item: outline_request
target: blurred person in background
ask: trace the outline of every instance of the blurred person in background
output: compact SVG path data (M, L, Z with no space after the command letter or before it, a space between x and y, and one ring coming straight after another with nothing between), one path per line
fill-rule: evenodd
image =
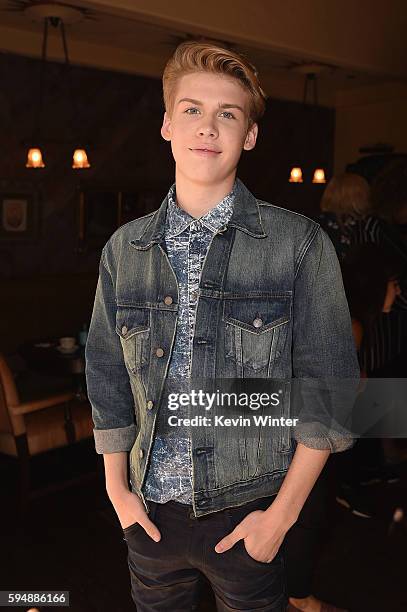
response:
M365 221L370 213L370 188L368 182L362 177L353 173L343 173L332 178L327 185L323 194L320 205L321 213L317 220L331 238L340 260L344 257L347 251L353 244L368 241L363 238L365 231Z
M346 245L343 252L341 265L345 290L352 320L352 327L359 360L362 346L368 349L374 340L375 324L382 313L389 314L396 299L401 294L398 279L402 267L399 260L374 244L365 244L354 246L344 240L339 240L339 244ZM328 501L327 470L323 470L304 506L296 523L286 535L287 590L289 597L288 612L299 610L307 612L347 612L321 600L312 594L313 576L318 557L323 533L327 526L327 509ZM386 464L384 452L388 441L370 438L358 440L355 446L335 459L336 467L339 471L341 482L336 500L357 516L370 519L373 515L372 510L361 492L360 480L363 480L363 469L369 462L368 472L373 470L384 479L395 482L394 473ZM347 227L362 228L362 217L348 215L342 219L347 221ZM363 185L366 181L357 181L352 178L350 182L361 187L360 193L365 193ZM361 365L361 376L366 378L366 373Z
M351 315L352 327L360 365L362 377L367 377L362 358L362 349L369 352L376 339L375 334L377 320L390 314L397 298L400 294L399 278L402 267L399 259L389 252L373 244L364 244L350 248L341 263L344 286ZM360 486L381 481L392 483L398 480L397 474L392 465L393 456L396 452L394 440L369 437L359 439L353 448L346 452L338 463L342 465L342 483L336 500L357 515L369 519L373 514L362 493ZM359 410L356 403L355 413Z
M406 239L407 227L407 157L388 163L370 185L364 178L354 173L345 173L333 177L329 182L322 197L320 206L321 212L317 220L329 235L341 262L349 250L356 245L371 244L378 246L391 257L399 262L400 272L399 277L400 289L390 312L380 314L376 317L369 335L371 342L361 344L359 355L362 368L368 377L407 377L406 341L407 337L407 245Z

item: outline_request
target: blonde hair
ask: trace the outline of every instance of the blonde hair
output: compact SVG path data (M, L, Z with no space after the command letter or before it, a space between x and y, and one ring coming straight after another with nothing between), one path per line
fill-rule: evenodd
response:
M179 45L165 67L163 74L163 93L165 109L170 115L173 109L176 84L180 77L195 72L209 72L224 75L237 79L250 96L249 124L257 123L264 113L266 96L259 83L257 72L256 68L243 56L233 51L205 41L188 41Z
M335 213L341 222L345 216L351 215L357 218L361 218L367 215L370 210L370 190L368 182L362 177L353 173L343 173L343 174L335 176L330 180L323 194L320 206L322 211Z

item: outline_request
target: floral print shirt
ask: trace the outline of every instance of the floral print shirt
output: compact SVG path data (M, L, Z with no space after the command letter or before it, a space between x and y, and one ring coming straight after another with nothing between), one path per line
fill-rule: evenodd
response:
M200 278L205 258L211 242L216 233L229 222L232 214L236 188L236 182L232 191L213 208L197 220L177 205L175 185L169 190L165 232L165 244L169 260L177 279L179 291L178 317L175 338L167 378L164 399L160 408L150 462L143 491L145 498L158 503L165 503L171 500L187 504L192 504L192 468L191 441L187 431L179 427L171 429L165 426L165 421L169 414L165 401L171 391L180 392L182 381L186 382L190 376L194 328ZM181 416L179 409L176 416Z

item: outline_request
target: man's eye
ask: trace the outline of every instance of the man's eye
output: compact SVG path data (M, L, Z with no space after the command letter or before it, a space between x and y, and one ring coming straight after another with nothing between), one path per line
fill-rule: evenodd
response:
M197 114L199 111L200 110L194 107L190 108L189 108L184 111L185 113L190 114Z
M235 118L233 114L231 112L227 111L223 111L221 114L224 116L227 116L225 117L229 119L233 119Z

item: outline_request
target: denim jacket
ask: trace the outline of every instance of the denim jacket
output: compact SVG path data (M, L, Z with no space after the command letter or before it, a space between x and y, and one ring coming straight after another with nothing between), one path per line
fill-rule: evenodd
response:
M208 250L199 285L191 368L191 379L290 378L320 379L326 377L359 379L359 372L349 313L337 257L330 239L317 223L304 216L256 199L238 179L233 213L229 223L217 231ZM142 490L154 436L156 419L162 396L175 335L179 297L177 281L164 248L164 233L167 203L166 197L158 210L118 228L103 248L92 317L85 352L88 396L92 406L97 453L130 451L130 478L133 492L139 495L148 511ZM206 439L192 444L193 484L193 512L199 516L277 493L289 467L296 445L287 428L272 436L261 428L256 436L239 443L214 428ZM318 436L304 428L295 433L295 440L313 448L341 451L352 445L352 439L329 430Z

